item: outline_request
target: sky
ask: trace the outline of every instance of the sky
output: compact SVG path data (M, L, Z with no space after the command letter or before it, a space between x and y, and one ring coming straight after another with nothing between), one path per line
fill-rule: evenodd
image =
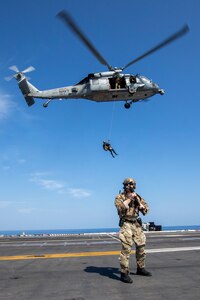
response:
M57 229L118 228L118 216L114 204L115 196L123 189L122 182L127 177L134 177L137 183L137 192L149 203L150 211L143 219L144 222L153 221L164 226L200 224L200 193L199 189L200 175L200 120L199 116L200 106L199 88L200 68L200 1L165 0L140 1L130 0L72 1L54 0L42 1L9 0L1 1L0 20L1 45L0 50L0 223L0 230ZM190 32L182 38L126 69L126 73L144 75L150 78L166 91L164 96L156 95L147 102L134 104L128 111L122 102L98 103L83 99L51 102L48 108L42 108L43 100L36 100L35 105L28 107L19 89L15 79L8 82L3 78L14 73L8 68L15 64L21 71L31 65L37 69L28 75L32 84L41 90L56 88L75 84L90 73L107 70L56 15L65 8L103 56L112 65L120 68L178 30L186 23L190 26ZM109 139L118 156L114 158L102 149L102 141Z

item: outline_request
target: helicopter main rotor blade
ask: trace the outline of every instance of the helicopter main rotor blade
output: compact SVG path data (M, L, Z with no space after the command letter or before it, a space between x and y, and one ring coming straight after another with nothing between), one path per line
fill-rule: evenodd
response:
M87 37L86 37L69 14L69 13L64 10L62 10L56 15L59 17L68 25L71 29L81 40L89 49L94 55L102 64L107 66L109 70L113 70L112 65L111 67L98 51L92 44Z
M126 69L126 68L142 59L158 50L170 43L174 41L184 35L189 31L189 27L188 25L184 25L181 29L163 41L156 46L151 49L142 55L135 59L130 62L123 67L122 70Z

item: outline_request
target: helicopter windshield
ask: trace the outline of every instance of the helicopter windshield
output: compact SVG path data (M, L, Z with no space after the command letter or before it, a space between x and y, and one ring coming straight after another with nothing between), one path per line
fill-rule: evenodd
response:
M145 76L137 75L137 78L144 83L151 83L152 81L150 79Z

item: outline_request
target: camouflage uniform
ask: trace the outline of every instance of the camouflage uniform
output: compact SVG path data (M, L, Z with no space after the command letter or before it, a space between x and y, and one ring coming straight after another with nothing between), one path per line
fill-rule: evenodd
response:
M142 229L142 226L138 223L137 219L139 215L140 210L138 206L139 205L135 205L134 200L129 205L127 209L123 202L128 199L126 192L123 192L116 196L115 203L120 219L120 230L119 237L122 243L122 247L120 257L120 261L121 273L129 274L129 259L132 247L134 242L136 246L136 257L137 267L141 269L145 268L145 249L146 237ZM137 196L140 200L140 202L144 207L142 211L143 215L147 213L149 209L147 204L144 199L142 199L137 193Z
M106 151L110 151L111 154L113 158L115 157L114 154L117 155L118 155L112 147L110 143L105 141L103 141L103 149Z

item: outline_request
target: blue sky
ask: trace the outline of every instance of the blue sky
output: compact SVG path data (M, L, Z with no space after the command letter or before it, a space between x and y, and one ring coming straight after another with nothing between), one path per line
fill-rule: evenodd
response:
M118 227L118 219L113 199L122 187L122 180L127 177L134 177L137 182L137 192L143 196L150 205L150 213L143 219L165 225L192 225L199 224L200 200L199 184L200 178L200 142L199 138L200 128L199 112L200 108L199 88L200 68L200 2L196 0L187 1L171 0L136 1L132 0L72 1L40 1L9 0L1 2L0 21L0 34L1 38L0 57L0 178L1 185L0 200L0 230L27 229L62 229ZM167 92L164 96L156 95L148 102L134 104L129 111L124 109L123 102L113 103L97 103L85 100L54 101L45 110L40 99L33 107L28 107L25 102L15 80L6 83L4 77L12 74L8 67L16 64L21 71L32 64L37 71L30 73L31 83L41 89L48 89L75 84L89 73L106 70L86 48L56 16L61 9L67 9L85 33L109 63L117 67L121 67L167 37L188 22L191 31L181 39L128 68L125 73L146 75ZM109 138L118 155L114 160L107 152L102 151L102 141Z

